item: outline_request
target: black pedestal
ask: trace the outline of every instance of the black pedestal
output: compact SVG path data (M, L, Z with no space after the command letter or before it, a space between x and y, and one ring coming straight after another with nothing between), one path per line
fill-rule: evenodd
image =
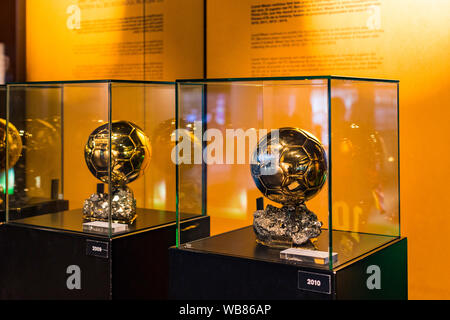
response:
M14 203L10 203L9 220L13 220L26 218L49 213L53 213L61 211L68 210L68 200L56 200L40 198L32 198L19 207ZM6 221L6 213L4 209L0 211L0 222Z
M338 262L332 271L325 266L299 264L280 259L280 249L269 248L256 243L252 226L184 244L181 248L169 248L170 276L169 297L173 299L250 299L254 300L279 299L407 299L407 238L386 237L377 235L361 234L339 231L333 231L333 242L344 243L351 238L359 240L351 245L338 247Z
M66 211L14 221L0 226L0 299L166 299L168 291L168 247L175 245L176 235L175 212L138 209L138 215L135 222L127 232L115 234L111 239L105 235L83 232L81 210ZM187 241L209 236L209 216L182 215L182 235Z

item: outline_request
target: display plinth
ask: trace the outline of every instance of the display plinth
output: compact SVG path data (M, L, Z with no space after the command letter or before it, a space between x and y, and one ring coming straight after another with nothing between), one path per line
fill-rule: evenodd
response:
M269 299L407 299L407 239L367 234L358 234L358 243L350 250L340 252L340 258L343 263L339 265L339 259L332 270L325 266L302 264L290 262L280 258L280 249L266 247L256 243L252 226L187 243L177 248L169 248L170 266L170 274L169 297L173 299L246 299L262 300ZM339 242L354 236L351 232L333 231L333 241ZM318 242L323 241L319 237Z
M161 211L145 209L138 209L136 221L124 232L110 235L83 231L83 221L81 209L32 217L14 221L0 225L0 253L2 260L0 267L0 299L166 299L168 291L168 248L175 244L176 217L174 212ZM209 217L185 214L182 219L184 239L193 240L209 236Z
M61 211L68 210L69 205L68 200L59 200L36 198L32 198L23 205L19 207L13 206L15 205L10 206L9 216L9 220L13 220L26 218L49 213L53 213ZM6 214L5 210L0 210L0 221L6 221Z

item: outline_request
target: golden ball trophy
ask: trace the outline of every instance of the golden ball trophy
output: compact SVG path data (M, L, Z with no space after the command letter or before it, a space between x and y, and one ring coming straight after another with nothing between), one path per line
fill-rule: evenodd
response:
M269 204L265 209L255 211L254 216L253 227L257 238L257 242L270 247L288 247L302 245L310 239L318 237L321 233L322 224L314 213L306 207L305 202L318 194L324 185L327 177L327 162L324 149L320 141L310 133L302 129L286 127L278 129L276 135L273 130L260 140L252 157L251 174L258 189L270 200L282 204L282 209Z
M104 183L111 183L112 188L111 193L111 211L110 208L110 197L107 193L101 192L94 193L85 202L83 208L83 216L85 220L92 221L109 221L109 212L111 212L111 221L117 223L132 224L136 217L136 202L133 193L127 184L137 179L142 176L150 161L151 155L151 148L149 140L144 131L134 124L128 121L115 121L111 123L111 133L109 131L109 124L102 125L93 131L90 135L85 147L85 157L86 163L89 169L94 176ZM109 147L109 141L111 142L111 151ZM110 162L110 169L108 170L108 162Z

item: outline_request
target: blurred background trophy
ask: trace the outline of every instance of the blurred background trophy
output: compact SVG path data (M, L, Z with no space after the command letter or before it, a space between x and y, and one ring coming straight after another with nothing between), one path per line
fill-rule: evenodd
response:
M8 156L8 168L12 168L16 164L20 157L23 149L22 140L18 130L16 128L12 123L7 124L9 128L7 131L6 120L0 118L0 173L7 175L6 160ZM2 183L0 183L0 191L2 196L0 199L0 205L3 205L4 201L3 197L6 193L6 186ZM9 149L7 153L6 146L7 142Z

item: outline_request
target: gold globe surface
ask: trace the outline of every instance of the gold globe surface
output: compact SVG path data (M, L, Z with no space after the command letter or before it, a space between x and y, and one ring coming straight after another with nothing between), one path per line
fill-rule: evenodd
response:
M21 136L15 126L11 122L9 123L8 138L8 148L9 146L8 155L8 167L12 168L20 158L23 147ZM6 164L6 152L7 154L6 145L6 137L7 133L6 126L6 119L0 119L0 139L1 137L0 146L0 170L5 170Z
M109 124L105 124L97 128L91 133L85 146L85 158L87 166L93 175L104 183L108 183L108 163L110 157L111 159L111 182L114 187L123 186L139 178L144 172L150 162L151 154L151 146L148 138L142 129L132 122L126 121L115 121L111 123L111 153L109 150Z
M252 156L251 174L258 189L269 199L284 205L297 205L305 202L313 197L321 190L325 183L327 176L327 164L326 155L323 147L319 140L310 133L305 130L297 128L286 127L278 129L278 137L272 131L262 138L258 144ZM270 170L264 170L270 167Z

